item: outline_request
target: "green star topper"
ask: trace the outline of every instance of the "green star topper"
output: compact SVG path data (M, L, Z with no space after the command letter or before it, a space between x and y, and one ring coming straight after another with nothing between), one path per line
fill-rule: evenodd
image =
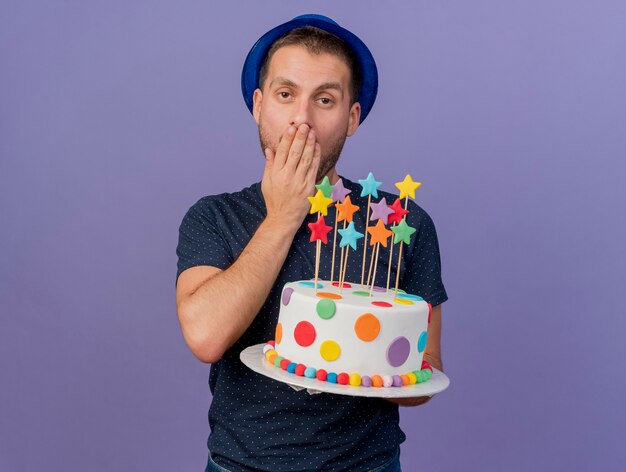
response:
M391 228L394 234L394 245L401 241L407 244L410 244L410 236L417 231L415 228L411 227L406 223L406 219L402 219L402 221L396 226Z
M321 184L316 184L316 189L321 190L323 194L326 198L330 198L333 190L333 185L331 185L328 176L325 176L322 181Z

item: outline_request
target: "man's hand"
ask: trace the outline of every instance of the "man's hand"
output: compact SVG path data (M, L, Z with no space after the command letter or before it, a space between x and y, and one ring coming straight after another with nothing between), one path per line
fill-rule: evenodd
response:
M268 220L280 222L295 231L302 223L309 209L309 204L307 197L312 196L315 188L315 180L321 157L321 148L315 137L315 132L305 124L301 124L297 130L294 126L289 126L283 135L275 152L269 148L265 150L266 164L262 181L262 191L266 204Z
M400 406L412 407L421 405L430 401L432 397L428 396L422 397L411 397L407 398L389 399L385 399Z

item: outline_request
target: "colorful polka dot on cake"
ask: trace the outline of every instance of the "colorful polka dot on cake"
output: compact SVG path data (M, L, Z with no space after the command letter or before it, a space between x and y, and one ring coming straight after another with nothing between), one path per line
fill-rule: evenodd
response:
M310 288L315 288L315 282L313 281L302 281L298 283L300 284L299 285ZM323 285L320 283L318 283L317 288L319 289L323 288Z
M306 321L300 321L296 326L294 330L294 338L297 343L301 346L305 347L310 345L314 342L316 335L315 328L310 322Z
M340 357L341 351L340 347L338 343L332 340L326 340L321 344L320 349L320 354L323 359L330 362L334 361Z
M404 300L421 301L423 301L423 298L417 295L402 293L398 293L397 296L397 298Z
M318 292L316 297L323 298L337 300L339 300L343 298L341 295L333 293L327 292Z
M419 337L417 346L418 352L422 353L424 350L426 346L427 340L427 332L423 331L420 335Z
M394 367L398 367L405 363L410 353L410 344L406 337L401 336L394 339L387 349L387 360L390 365Z
M393 305L387 302L383 301L374 301L373 300L372 305L379 307L387 307L385 308L393 307Z
M288 287L283 290L282 297L282 302L284 306L287 306L289 303L292 295L294 291L294 289L290 287Z
M415 303L412 301L399 298L394 298L394 302L395 302L402 305L412 305Z
M327 320L331 318L335 315L336 309L336 305L333 299L325 298L321 300L316 304L316 310L318 315L323 319Z
M365 313L358 318L355 323L354 328L357 337L363 341L368 342L373 341L378 336L381 327L380 322L373 314L369 313Z
M277 323L275 333L275 337L276 343L280 344L280 343L282 339L282 325L281 323Z

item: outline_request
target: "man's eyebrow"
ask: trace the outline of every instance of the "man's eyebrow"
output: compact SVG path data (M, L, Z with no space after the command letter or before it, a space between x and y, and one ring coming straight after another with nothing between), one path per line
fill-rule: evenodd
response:
M270 87L279 86L286 86L294 88L299 88L297 84L290 80L284 77L279 76L272 80ZM338 82L325 82L317 87L314 92L318 92L322 90L326 90L331 89L339 91L343 97L343 89L342 85Z

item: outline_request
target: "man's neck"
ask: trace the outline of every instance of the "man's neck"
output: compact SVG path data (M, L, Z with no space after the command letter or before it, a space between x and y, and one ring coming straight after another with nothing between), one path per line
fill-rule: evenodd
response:
M327 174L321 178L319 182L316 183L320 184L323 179L326 176L328 177L331 184L331 185L335 185L339 179L339 177L336 171L336 167L333 167Z

